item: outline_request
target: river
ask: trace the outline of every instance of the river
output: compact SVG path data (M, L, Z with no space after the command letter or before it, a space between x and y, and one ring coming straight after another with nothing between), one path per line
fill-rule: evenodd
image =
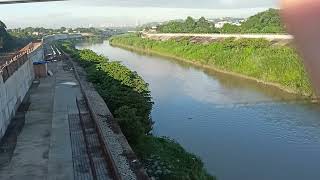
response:
M151 93L155 103L152 113L152 117L155 122L154 129L154 134L160 136L167 136L176 140L187 150L202 158L206 168L210 173L217 176L219 180L320 180L320 105L314 104L300 100L300 98L283 92L276 89L227 75L220 74L207 69L202 69L180 62L166 58L133 52L110 46L106 40L104 43L98 44L81 43L76 46L80 49L87 48L104 55L110 59L120 61L132 70L137 71L150 86Z

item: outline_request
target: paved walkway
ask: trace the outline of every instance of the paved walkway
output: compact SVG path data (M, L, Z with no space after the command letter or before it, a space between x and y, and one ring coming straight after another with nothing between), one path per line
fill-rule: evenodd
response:
M17 180L37 180L50 179L54 180L65 179L74 179L73 174L73 169L72 154L68 118L69 114L77 114L76 97L81 98L80 89L72 71L64 62L57 62L48 66L54 72L54 76L41 79L39 85L32 88L30 92L30 106L25 116L25 124L22 131L18 137L16 146L11 161L2 167L0 167L0 180L6 180L12 179Z
M166 37L170 38L177 37L197 37L216 38L239 38L239 39L243 38L254 39L258 39L263 38L261 39L276 40L292 40L295 38L291 35L281 34L202 34L184 33L151 33L149 34L147 33L142 34L147 37Z

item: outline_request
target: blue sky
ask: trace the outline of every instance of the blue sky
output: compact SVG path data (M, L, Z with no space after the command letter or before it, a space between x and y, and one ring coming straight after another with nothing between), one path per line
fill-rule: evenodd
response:
M197 18L201 16L212 18L229 16L236 17L247 17L271 7L277 7L277 0L190 0L71 0L64 2L36 3L11 5L0 5L0 19L6 23L9 28L33 26L55 27L65 26L68 27L76 27L80 26L84 27L93 26L117 26L132 25L155 21L163 21L173 19L178 19L185 18L189 15Z

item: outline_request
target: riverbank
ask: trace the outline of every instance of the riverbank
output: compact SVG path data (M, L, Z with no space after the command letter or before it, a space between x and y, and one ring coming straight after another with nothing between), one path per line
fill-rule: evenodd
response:
M202 161L196 156L185 151L179 144L172 140L165 138L152 136L151 133L153 123L150 116L153 103L148 86L140 76L136 73L131 71L126 67L117 62L110 62L107 58L98 55L92 51L88 50L76 50L71 43L63 43L60 47L69 54L86 70L89 80L94 84L96 89L108 105L110 110L119 124L122 130L136 154L145 166L150 177L157 179L206 179L211 180L215 178L208 174L204 168Z
M307 98L314 98L314 92L301 62L296 52L291 48L284 46L274 45L270 42L262 39L254 40L243 39L245 40L226 39L222 41L213 42L209 44L202 44L189 42L187 37L179 40L175 40L159 41L141 38L136 35L127 35L117 36L110 39L110 44L119 47L138 52L152 54L170 58L185 62L200 67L213 70L214 71L239 77L278 88L286 92L305 96Z

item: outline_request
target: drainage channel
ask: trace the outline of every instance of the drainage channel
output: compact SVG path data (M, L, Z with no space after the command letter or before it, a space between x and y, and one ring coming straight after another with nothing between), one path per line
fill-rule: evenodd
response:
M86 103L83 99L79 100L77 98L77 104L79 112L78 114L73 114L69 115L69 122L73 161L74 173L74 179L81 180L105 180L112 179L110 175L110 171L108 165L107 160L103 151L95 125L91 117Z

